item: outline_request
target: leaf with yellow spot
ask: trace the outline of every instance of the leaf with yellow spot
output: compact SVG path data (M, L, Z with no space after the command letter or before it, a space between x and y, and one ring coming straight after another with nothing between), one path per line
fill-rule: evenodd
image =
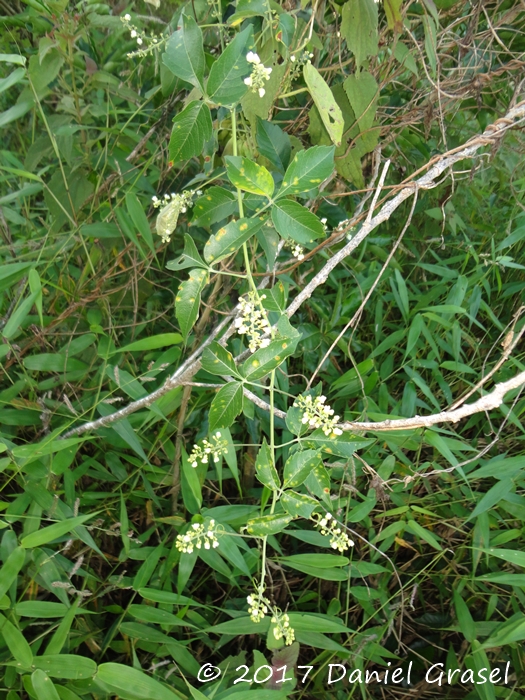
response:
M279 533L290 523L293 518L291 515L283 514L278 515L274 514L261 516L248 520L247 527L247 532L251 535L262 537Z
M193 208L193 217L191 222L191 226L209 226L214 223L222 221L237 211L238 204L237 199L233 192L218 186L212 186L206 192L206 194L197 199Z
M281 502L285 510L291 515L296 516L300 516L304 518L309 518L314 509L318 506L318 501L310 496L304 494L300 494L292 490L284 491Z
M320 451L308 449L295 453L286 461L283 476L283 483L284 487L296 487L303 483L307 476L311 473L313 469L322 463L321 455Z
M234 420L243 411L243 385L239 382L230 382L220 389L214 398L211 405L209 415L209 424L211 433L218 428L226 428L233 424Z
M225 157L228 177L234 186L242 190L258 195L265 196L270 199L274 191L274 182L270 173L265 167L261 166L246 158L237 156L229 156Z
M258 350L249 358L244 363L241 370L246 378L251 381L255 381L265 376L275 369L290 355L294 352L300 336L298 336L293 342L289 342L287 348L283 351L283 343L282 339L273 341L266 347Z
M206 270L200 269L192 269L189 274L189 278L180 284L175 303L175 313L180 326L181 332L185 340L186 340L199 315L199 310L201 294L208 281L208 275Z
M334 169L334 146L313 146L307 150L297 153L288 167L285 173L281 187L277 194L277 198L307 192L318 186L331 175Z
M280 480L269 448L265 438L264 438L256 460L256 471L258 480L270 490L275 491L280 488Z
M244 243L262 227L263 223L259 218L254 219L240 219L229 223L223 227L215 234L210 237L204 248L204 258L209 263L216 263L239 250Z
M237 369L232 355L223 347L214 341L209 347L205 349L201 360L203 369L214 375L223 376L232 375L240 378L241 376Z

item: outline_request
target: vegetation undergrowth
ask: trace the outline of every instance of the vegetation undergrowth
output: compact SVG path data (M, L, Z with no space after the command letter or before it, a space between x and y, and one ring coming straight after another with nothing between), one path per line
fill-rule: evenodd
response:
M250 700L437 697L488 700L525 698L525 457L524 442L525 226L525 9L520 0L312 0L128 0L0 0L0 336L0 697L10 700Z

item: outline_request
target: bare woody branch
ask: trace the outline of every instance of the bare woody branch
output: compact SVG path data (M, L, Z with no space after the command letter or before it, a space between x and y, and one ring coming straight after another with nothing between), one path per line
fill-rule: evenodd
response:
M389 219L395 210L418 189L425 190L437 187L440 183L436 181L440 175L459 161L472 157L480 149L488 145L493 145L508 129L516 126L519 121L525 119L525 101L522 101L503 117L487 127L483 134L472 138L464 146L452 150L437 160L427 173L415 181L410 183L384 204L376 215L371 218L367 217L360 229L353 238L328 261L291 303L286 312L290 318L312 294L315 289L326 281L332 270L355 250L358 246L370 233L382 223Z
M487 127L483 134L472 138L466 144L432 160L432 165L427 173L405 187L383 205L375 216L371 216L373 207L357 234L327 262L290 304L285 313L291 317L312 294L316 288L326 281L331 271L343 260L350 255L369 234L382 223L386 221L401 204L417 190L431 189L438 186L437 178L456 163L467 158L473 157L483 147L496 143L507 130L516 126L525 119L525 101L522 101L501 118ZM220 342L224 342L234 330L231 323L235 311L220 322L207 339L157 390L111 414L78 426L64 433L61 437L67 437L84 433L114 423L143 408L147 408L169 391L190 381L200 368L200 357L204 349L230 324L230 328L225 333ZM345 424L346 430L389 430L426 425L422 423L404 427L371 427L372 423L352 424ZM267 408L265 403L250 392L246 394L260 407ZM441 416L455 414L470 407L465 406L456 412L444 412L436 415ZM443 422L450 419L439 418L436 422Z
M470 404L466 404L457 409L444 411L426 416L416 416L412 418L389 420L378 422L345 422L339 426L342 430L355 432L378 431L394 431L421 428L427 428L442 423L456 423L469 416L497 408L502 405L506 394L525 385L525 370L506 381L495 385L493 391Z

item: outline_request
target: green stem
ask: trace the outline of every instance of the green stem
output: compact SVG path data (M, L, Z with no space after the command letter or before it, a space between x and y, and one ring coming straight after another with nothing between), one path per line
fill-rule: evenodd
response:
M245 242L242 247L247 276L251 289L256 294L255 298L259 300L259 304L262 308L257 288L251 272L251 265L248 248ZM231 109L232 137L232 148L234 157L238 155L237 134L237 126L235 106ZM242 193L239 187L237 189L237 194L239 214L240 218L244 218L244 211L242 197Z
M278 99L282 99L293 96L300 93L304 92L308 92L308 88L300 88L298 89L284 94L278 95Z
M271 459L275 464L275 446L274 423L274 404L275 370L272 370L270 378L270 442ZM262 309L262 303L251 270L251 263L248 249L245 242L243 245L243 253L247 277L250 285ZM262 549L261 576L259 587L259 594L263 595L264 586L267 550L267 535L263 539ZM237 125L235 107L231 111L232 133L232 148L234 157L238 155L237 134ZM238 205L240 218L244 218L244 213L241 189L237 188ZM274 490L272 500L271 513L273 515L277 501L277 492Z

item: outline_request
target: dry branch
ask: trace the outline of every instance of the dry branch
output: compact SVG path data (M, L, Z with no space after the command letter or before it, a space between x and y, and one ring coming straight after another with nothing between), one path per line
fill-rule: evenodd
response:
M525 370L507 381L496 384L494 390L471 404L467 404L459 408L425 416L416 416L412 418L389 420L378 422L346 422L338 426L344 430L356 432L373 431L394 431L421 428L427 428L440 423L456 423L469 416L478 413L489 411L502 405L505 395L512 390L523 387L525 383Z

